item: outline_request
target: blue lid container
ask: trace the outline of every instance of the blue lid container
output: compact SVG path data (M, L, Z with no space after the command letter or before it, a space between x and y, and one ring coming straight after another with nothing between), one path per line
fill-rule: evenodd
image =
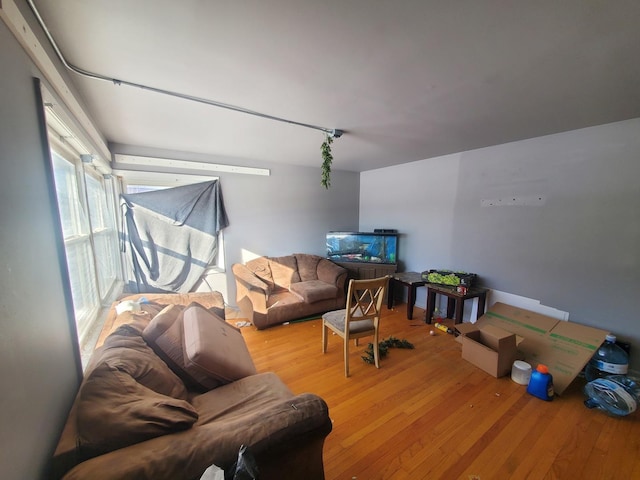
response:
M546 365L540 364L536 368L536 370L532 372L527 389L528 393L541 399L547 401L553 400L554 395L554 391L552 375L550 374Z

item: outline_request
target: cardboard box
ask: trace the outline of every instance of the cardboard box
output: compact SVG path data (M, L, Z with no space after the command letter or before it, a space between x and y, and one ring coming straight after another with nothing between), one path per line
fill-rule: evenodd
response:
M462 337L462 358L474 364L496 378L504 376L510 373L513 362L516 360L517 351L516 342L516 336L512 333L491 325L487 325L477 329L469 329Z
M546 364L553 377L555 393L562 394L584 367L605 339L608 331L556 319L520 308L496 302L473 326L470 330L481 329L491 326L515 334L518 353L518 357L531 364L534 370L538 364ZM464 330L470 327L455 325L464 334Z

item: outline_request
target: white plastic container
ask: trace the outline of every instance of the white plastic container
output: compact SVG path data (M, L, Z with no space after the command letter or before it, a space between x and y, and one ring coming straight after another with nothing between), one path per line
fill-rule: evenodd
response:
M515 382L521 385L528 385L531 375L532 369L531 365L524 361L516 360L513 364L511 374L511 379Z

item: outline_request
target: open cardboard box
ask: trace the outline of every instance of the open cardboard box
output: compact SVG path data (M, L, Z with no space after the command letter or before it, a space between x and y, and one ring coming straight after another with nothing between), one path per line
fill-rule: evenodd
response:
M462 350L462 358L474 364L496 378L504 376L510 373L512 365L517 356L516 340L516 336L513 334L500 328L490 325L486 325L481 328L470 328L465 335L461 336Z
M463 358L464 354L465 336L471 339L480 334L470 333L476 331L483 331L490 326L514 335L517 348L517 358L529 362L534 370L538 364L546 364L553 377L555 393L562 394L584 367L602 343L609 332L604 330L556 319L520 308L496 302L475 324L459 324L454 327L462 334Z

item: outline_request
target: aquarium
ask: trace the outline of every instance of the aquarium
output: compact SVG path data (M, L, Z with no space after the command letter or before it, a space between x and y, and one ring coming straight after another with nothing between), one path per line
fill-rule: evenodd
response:
M397 260L397 234L383 233L355 232L330 232L326 234L327 258L337 262L359 262L392 264L396 264Z

